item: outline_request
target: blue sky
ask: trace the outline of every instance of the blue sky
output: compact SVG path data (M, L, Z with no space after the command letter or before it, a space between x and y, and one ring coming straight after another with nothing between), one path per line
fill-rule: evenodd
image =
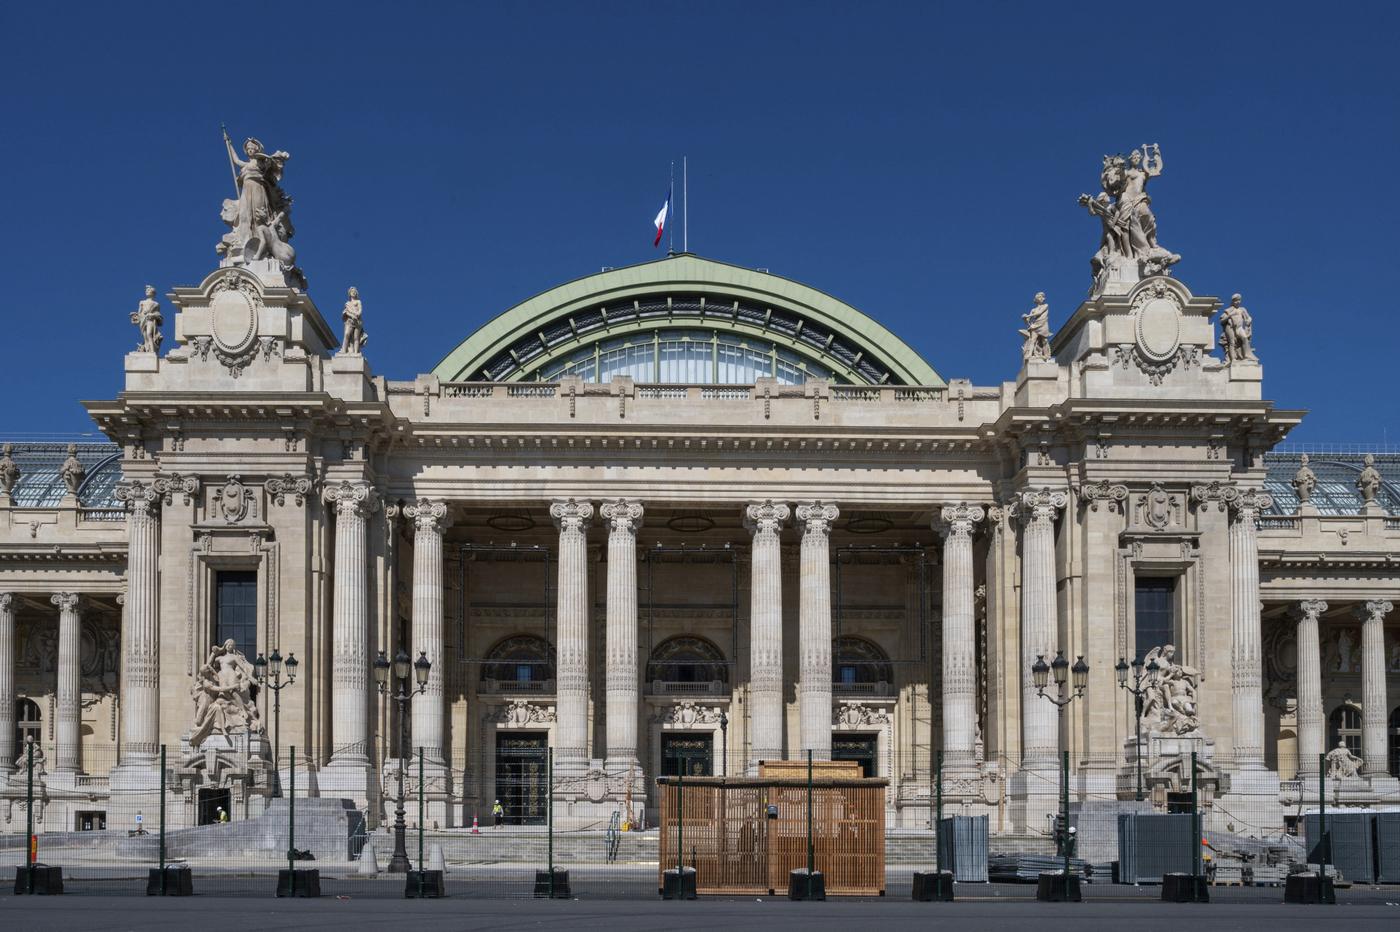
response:
M912 344L943 375L990 385L1013 377L1020 362L1016 329L1036 290L1047 291L1057 327L1084 297L1099 228L1074 201L1096 187L1100 155L1160 142L1167 169L1152 185L1162 244L1184 256L1175 273L1198 294L1242 293L1254 317L1267 398L1312 412L1292 441L1400 442L1400 408L1391 385L1400 343L1395 317L1400 89L1393 62L1400 4L741 3L243 3L235 4L7 4L0 8L0 156L7 222L1 224L4 437L92 430L76 399L114 397L136 333L126 319L149 281L161 290L198 283L216 264L220 202L232 189L218 124L292 153L284 185L295 199L296 249L322 311L335 318L347 285L362 290L374 371L401 379L428 370L467 333L520 299L580 275L656 257L649 233L673 157L690 156L693 252L798 279L863 308Z

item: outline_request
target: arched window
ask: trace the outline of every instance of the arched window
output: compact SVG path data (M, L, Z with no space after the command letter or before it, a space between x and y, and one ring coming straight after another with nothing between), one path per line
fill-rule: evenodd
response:
M489 650L482 666L481 683L484 692L545 692L552 688L555 677L554 652L544 639L531 635L517 635L502 640Z
M1349 703L1344 703L1333 710L1329 718L1329 738L1326 750L1334 749L1340 741L1345 741L1346 747L1358 757L1363 755L1362 738L1362 712L1358 707Z
M1400 777L1400 706L1396 706L1389 715L1388 726L1388 771L1391 776Z
M22 758L25 753L25 743L28 736L32 735L36 744L40 743L42 731L42 713L39 705L31 699L21 698L16 701L16 716L15 751L18 759Z
M647 666L647 681L654 684L698 684L708 687L714 684L723 684L728 682L728 670L722 653L712 642L697 636L675 636L664 641L653 650ZM670 689L662 687L665 691L675 692L696 691Z
M833 684L838 693L852 693L878 694L882 687L887 689L893 682L892 668L887 655L878 645L864 638L852 636L842 636L833 641Z

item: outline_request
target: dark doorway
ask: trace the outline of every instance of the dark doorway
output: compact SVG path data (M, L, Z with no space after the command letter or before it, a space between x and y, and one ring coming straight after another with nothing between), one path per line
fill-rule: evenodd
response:
M201 788L198 792L198 803L197 824L202 825L214 824L222 821L219 812L220 808L231 817L231 791L226 788Z
M873 777L877 775L876 764L878 741L878 736L857 734L835 734L832 741L832 761L855 761L860 765L862 777Z
M81 832L100 831L106 831L106 811L77 811L76 816L76 830Z
M545 823L548 798L547 773L548 744L546 733L497 733L496 748L496 796L504 809L503 825L539 825Z
M713 776L713 755L714 739L711 734L695 734L677 733L661 735L662 776Z

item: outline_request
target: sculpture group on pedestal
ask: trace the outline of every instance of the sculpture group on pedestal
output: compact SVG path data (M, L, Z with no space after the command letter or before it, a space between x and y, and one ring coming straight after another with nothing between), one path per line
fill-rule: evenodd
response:
M1102 191L1096 196L1081 194L1077 202L1102 222L1101 244L1090 263L1097 283L1108 273L1116 272L1132 279L1168 273L1169 268L1180 260L1180 256L1160 247L1157 241L1157 226L1146 187L1149 180L1161 174L1163 166L1159 145L1144 145L1126 157L1120 155L1104 156L1101 177Z
M1200 730L1197 702L1200 674L1197 669L1175 662L1176 647L1170 644L1149 650L1143 662L1150 667L1156 661L1157 671L1148 675L1142 713L1149 730L1178 735L1194 733Z
M217 732L232 743L233 735L239 732L261 733L263 729L256 703L257 686L252 665L236 647L232 638L213 648L208 659L197 672L191 693L196 708L190 730L189 747L197 751L209 737Z
M1359 777L1360 769L1364 761L1349 750L1344 739L1339 739L1337 747L1326 753L1325 758L1328 778L1337 779L1350 779Z

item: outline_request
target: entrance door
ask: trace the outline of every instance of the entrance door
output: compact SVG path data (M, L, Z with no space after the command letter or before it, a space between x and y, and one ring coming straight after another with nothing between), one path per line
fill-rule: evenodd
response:
M714 740L712 734L663 733L661 737L661 773L665 776L713 776L713 750Z
M836 761L855 761L860 765L862 777L877 777L876 761L878 744L878 735L852 734L837 733L833 735L832 746L832 759Z
M202 825L214 824L221 821L219 813L220 808L231 817L231 791L226 788L201 788L198 792L198 801L197 824Z
M498 732L496 744L496 799L500 799L504 812L503 823L511 825L540 825L546 822L547 796L547 762L548 752L547 733Z

